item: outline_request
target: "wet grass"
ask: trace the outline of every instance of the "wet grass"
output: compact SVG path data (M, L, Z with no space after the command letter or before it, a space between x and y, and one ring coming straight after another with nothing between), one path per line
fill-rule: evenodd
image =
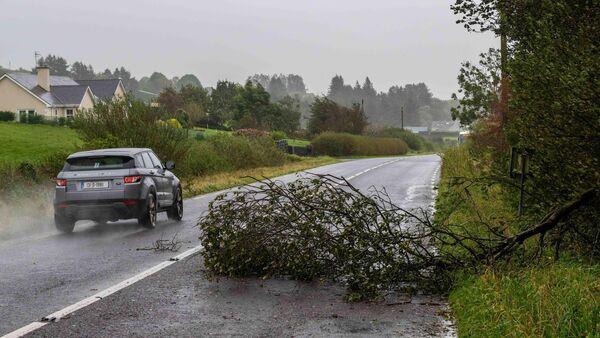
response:
M460 337L600 337L600 264L566 259L554 262L551 253L538 261L524 262L516 258L508 264L476 274L458 276L455 288L450 293L450 303ZM486 227L481 226L482 222L506 226L505 232L515 233L531 222L525 222L516 216L514 196L499 184L479 186L471 185L467 194L463 186L451 186L452 177L475 177L489 175L490 169L485 160L475 161L465 146L446 149L443 155L442 175L436 207L436 218L449 217L450 223L468 227L469 231L483 233L489 231ZM523 245L524 250L534 250L536 244L534 240ZM453 250L443 246L441 250ZM459 204L460 200L468 202Z
M265 177L271 178L296 172L332 163L338 162L338 160L330 157L322 156L324 157L304 158L275 167L263 167L224 172L191 178L183 182L184 198L226 189L239 185L251 183L254 181L250 177L260 178Z
M568 261L562 261L538 267L523 268L501 273L488 271L479 276L466 277L450 295L450 302L457 321L459 337L600 337L600 266Z
M0 154L0 162L14 163L25 162L35 162L40 160L49 154L59 151L63 151L68 152L77 149L82 142L75 131L67 127L63 127L46 125L34 125L9 122L0 122L0 143L2 147Z

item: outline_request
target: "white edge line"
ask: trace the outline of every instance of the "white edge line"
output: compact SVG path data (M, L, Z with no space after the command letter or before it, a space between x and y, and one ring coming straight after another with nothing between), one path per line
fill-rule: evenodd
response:
M44 322L33 322L23 327L5 335L1 338L14 338L21 337L42 327L46 325L48 323Z
M78 302L68 306L47 316L43 317L41 321L33 322L27 325L5 335L1 338L12 338L21 337L38 329L46 325L50 322L55 322L76 311L98 301L147 277L173 264L202 250L203 246L199 245L156 265L136 275L106 289L97 293Z

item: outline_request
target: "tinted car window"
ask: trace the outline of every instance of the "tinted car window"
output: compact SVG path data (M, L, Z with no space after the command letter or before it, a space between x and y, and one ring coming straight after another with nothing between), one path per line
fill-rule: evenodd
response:
M119 169L134 168L134 160L132 157L124 156L95 156L93 157L80 157L68 159L63 169L65 171L99 170L108 169Z
M150 152L149 154L152 161L155 167L157 166L161 168L163 167L160 161L157 156L153 153Z
M135 155L135 164L137 168L145 168L145 165L142 157L141 154L137 154L139 155Z
M154 168L154 166L152 162L148 153L142 153L143 160L145 164L145 168L152 169Z

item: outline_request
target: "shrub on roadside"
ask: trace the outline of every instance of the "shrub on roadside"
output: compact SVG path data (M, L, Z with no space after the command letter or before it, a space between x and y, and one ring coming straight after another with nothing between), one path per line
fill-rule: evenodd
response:
M0 111L0 121L13 121L15 118L15 113L8 111Z
M153 149L163 161L172 160L180 164L184 160L193 141L188 138L185 130L178 128L174 128L164 123L157 123L158 118L147 104L127 98L116 102L101 102L96 105L93 111L80 114L75 118L74 128L78 130L86 144L86 148L123 147L145 147Z
M282 131L274 131L270 132L270 135L273 140L276 141L284 139L288 138L287 137L286 133Z
M267 137L251 137L220 134L209 137L203 142L198 142L191 147L184 161L179 172L184 175L202 175L224 171L251 168L282 165L287 161L287 155L277 148L272 140Z
M410 149L417 151L425 149L428 142L422 137L417 134L407 130L403 130L399 128L387 128L375 133L375 136L382 137L388 137L399 138L406 142Z
M234 132L234 135L238 136L255 137L265 137L269 135L269 133L265 131L256 129L248 128L244 128L246 129L239 129Z
M211 137L208 141L220 155L225 157L233 169L252 168L256 167L282 165L285 161L285 154L277 148L274 142L268 137L238 137L227 135L219 135Z
M327 132L319 135L313 139L311 144L316 154L334 156L357 156L380 155L402 155L408 153L408 147L406 143L400 139L394 138L386 138L362 136L343 133L331 133Z

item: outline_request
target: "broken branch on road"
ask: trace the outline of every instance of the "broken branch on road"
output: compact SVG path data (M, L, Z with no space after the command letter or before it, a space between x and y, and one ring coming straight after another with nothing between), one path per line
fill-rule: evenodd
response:
M162 234L160 239L156 240L152 246L137 248L136 250L140 251L145 250L152 250L156 252L160 252L165 251L175 252L179 251L181 245L181 241L177 239L178 233L175 233L173 237L169 240L163 239Z
M423 208L404 209L393 202L385 189L359 190L342 177L311 174L290 183L264 179L235 191L220 195L210 203L209 210L199 221L205 264L211 273L233 277L250 276L268 277L275 276L288 276L300 280L331 279L344 283L348 288L347 300L380 299L382 294L390 290L418 290L444 292L452 285L454 273L457 269L474 269L509 257L523 241L540 233L535 225L518 234L510 235L489 225L487 231L474 232L460 224L453 224L446 220L433 221L432 212ZM575 203L565 212L561 208L552 216L545 217L545 231L550 231L582 203ZM586 193L584 202L596 197Z

